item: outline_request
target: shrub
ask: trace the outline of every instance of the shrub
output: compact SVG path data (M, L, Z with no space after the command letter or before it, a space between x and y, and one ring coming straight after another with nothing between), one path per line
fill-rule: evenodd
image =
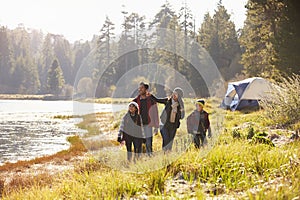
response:
M259 144L264 144L268 145L272 147L275 147L274 143L269 139L265 137L268 135L264 132L260 133L258 133L253 136L251 142L251 143L256 144L261 143Z
M232 137L235 138L240 139L241 138L241 134L239 130L240 129L235 128L232 132Z
M260 132L262 133L257 133L256 136L263 137L269 136L268 135L268 134L264 132Z
M247 137L247 139L252 139L255 133L254 134L254 129L251 125L251 127L249 127Z
M300 121L300 97L299 99L300 93L300 75L293 74L293 76L286 78L282 77L280 78L281 82L277 83L278 86L274 86L272 92L272 98L267 98L262 100L262 105L264 109L265 107L266 112L266 116L270 119L272 124L283 126L288 126L296 123Z

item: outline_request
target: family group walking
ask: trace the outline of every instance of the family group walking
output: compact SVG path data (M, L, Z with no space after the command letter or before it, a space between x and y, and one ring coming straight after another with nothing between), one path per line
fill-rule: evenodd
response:
M183 97L183 93L182 89L178 87L173 90L171 97L161 98L157 98L148 91L150 85L141 82L138 89L139 94L128 106L128 111L122 119L120 126L118 137L118 142L126 145L127 153L127 159L131 161L134 153L134 159L139 158L142 152L142 144L145 143L147 156L152 156L153 150L152 144L153 142L153 133L157 134L159 129L162 136L162 149L165 151L171 151L176 133L177 130L180 126L180 122L185 116ZM204 144L207 130L209 130L209 137L210 135L210 126L208 114L203 109L205 103L204 100L197 100L196 105L196 109L192 114L187 117L187 125L188 133L193 134L195 146L198 148ZM157 102L165 105L159 119L158 113ZM132 152L132 147L133 145L134 152Z

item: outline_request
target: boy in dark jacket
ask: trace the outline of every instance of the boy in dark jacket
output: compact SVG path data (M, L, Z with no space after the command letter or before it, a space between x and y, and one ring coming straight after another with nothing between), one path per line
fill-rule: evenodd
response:
M193 111L187 118L187 125L188 133L193 134L195 147L198 148L199 148L205 144L206 137L206 133L208 130L208 137L211 137L211 131L210 127L209 114L204 110L203 109L205 102L204 100L200 99L196 101L196 110Z
M128 111L123 118L121 122L121 123L118 136L118 140L122 145L126 144L127 153L127 157L128 161L132 161L132 143L134 147L134 152L135 154L134 159L138 158L140 155L142 151L142 142L144 137L143 133L141 116L140 115L138 111L139 111L139 107L137 103L135 102L130 102L128 106Z

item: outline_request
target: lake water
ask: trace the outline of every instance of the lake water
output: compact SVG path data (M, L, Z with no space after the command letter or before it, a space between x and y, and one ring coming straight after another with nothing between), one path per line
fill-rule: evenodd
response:
M6 162L15 162L19 160L27 160L46 155L50 155L62 150L68 149L70 145L66 140L68 136L84 132L84 130L79 129L74 125L81 121L81 118L61 119L54 119L54 116L61 115L80 115L98 112L110 112L125 109L124 105L99 104L75 102L71 101L51 101L29 100L0 100L0 166Z

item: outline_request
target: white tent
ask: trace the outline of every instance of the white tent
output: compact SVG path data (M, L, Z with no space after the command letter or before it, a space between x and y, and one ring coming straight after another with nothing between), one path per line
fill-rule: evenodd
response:
M226 108L230 108L232 110L241 110L245 108L257 107L259 106L259 102L258 101L263 98L268 98L271 94L271 90L272 86L270 82L260 77L252 77L254 78L249 78L241 81L233 82L228 83L228 88L223 101L222 103L222 107Z

